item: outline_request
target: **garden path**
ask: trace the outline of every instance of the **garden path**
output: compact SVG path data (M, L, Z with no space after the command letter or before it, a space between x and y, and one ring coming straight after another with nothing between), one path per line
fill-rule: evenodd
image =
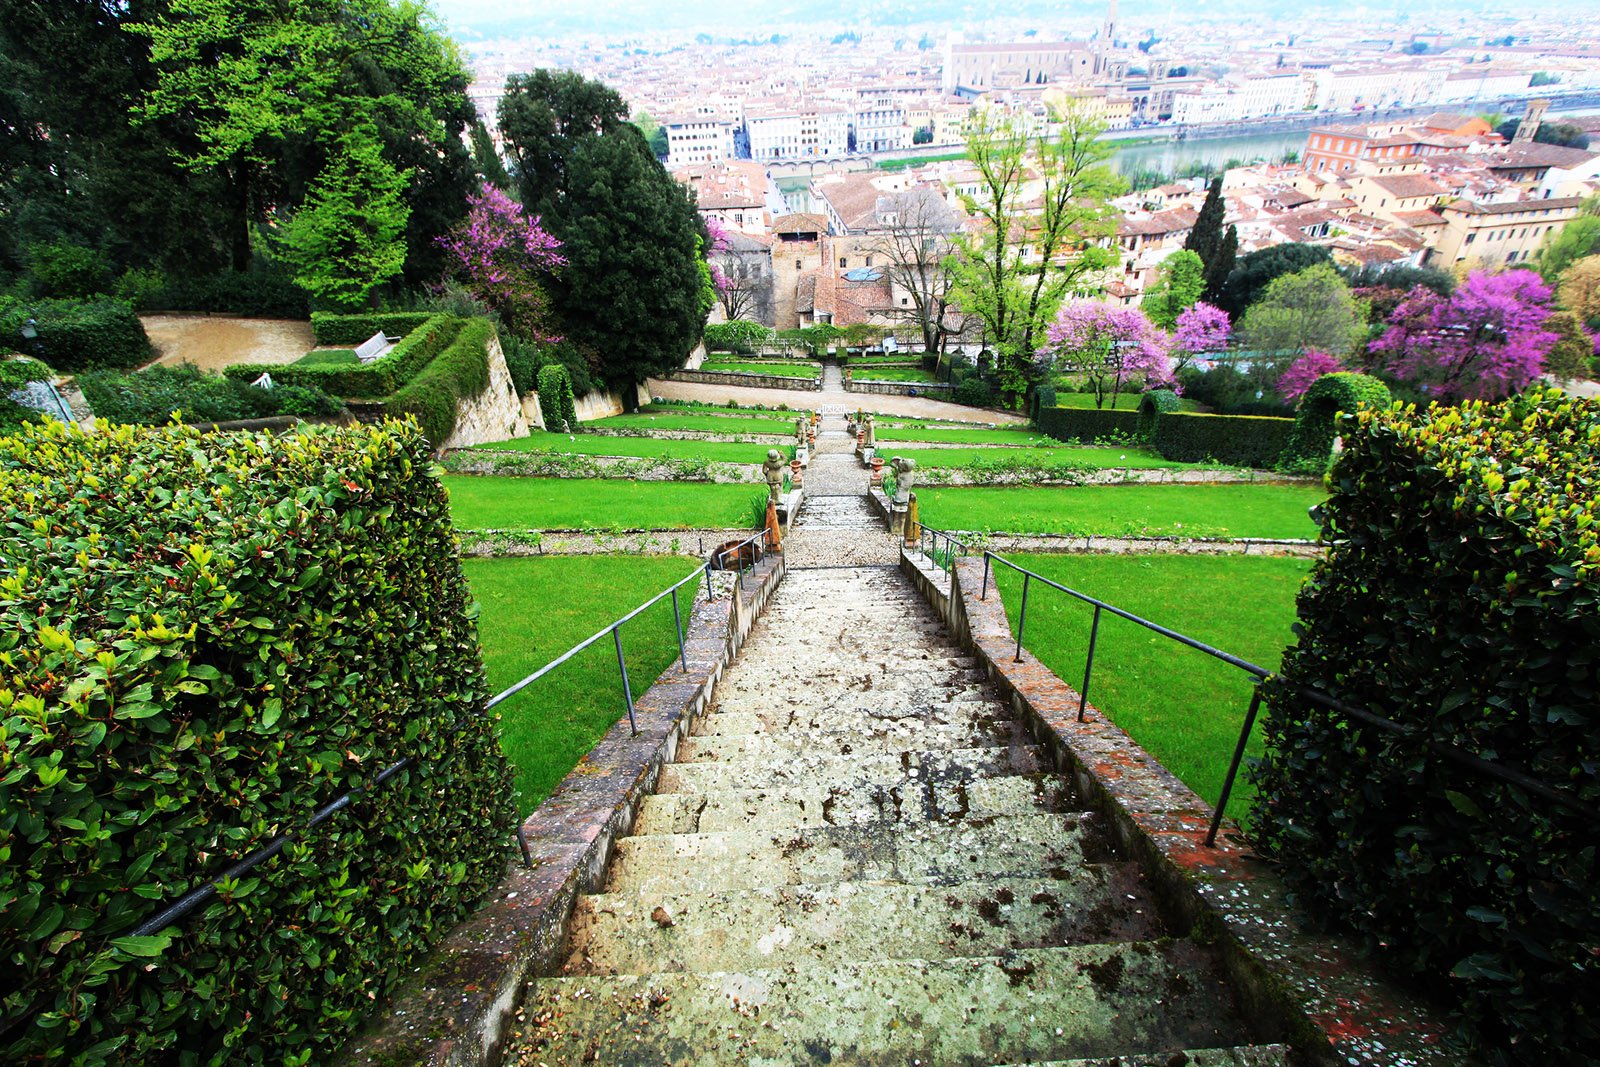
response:
M1284 1047L1255 1045L1211 954L1161 914L1141 869L1119 855L1098 816L1086 810L980 669L891 561L893 545L864 502L865 479L839 415L824 421L807 481L810 498L786 545L787 574L742 651L615 853L602 890L577 901L562 973L531 982L509 1061L524 1064L1016 1064L1259 1067L1289 1063Z

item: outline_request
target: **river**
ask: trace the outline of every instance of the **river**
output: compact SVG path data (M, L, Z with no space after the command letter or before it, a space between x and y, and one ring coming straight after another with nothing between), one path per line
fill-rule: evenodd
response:
M1259 160L1274 162L1282 160L1287 152L1303 153L1307 134L1303 130L1295 131L1137 144L1118 148L1111 160L1120 173L1129 174L1138 171L1153 171L1173 175L1191 164L1204 163L1219 169L1230 160L1248 163Z

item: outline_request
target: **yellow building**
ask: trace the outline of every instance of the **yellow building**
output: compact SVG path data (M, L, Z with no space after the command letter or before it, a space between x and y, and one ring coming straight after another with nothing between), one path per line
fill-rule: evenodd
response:
M1482 203L1458 200L1442 208L1439 213L1445 224L1424 260L1424 265L1448 269L1456 266L1494 268L1527 261L1535 255L1545 237L1577 215L1581 198L1567 197L1496 203Z

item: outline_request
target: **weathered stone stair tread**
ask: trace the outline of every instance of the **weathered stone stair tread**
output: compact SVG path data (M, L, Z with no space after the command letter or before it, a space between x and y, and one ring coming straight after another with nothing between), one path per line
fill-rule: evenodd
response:
M827 972L791 969L544 979L534 983L527 1007L530 1028L518 1041L534 1059L548 1063L666 1064L827 1063L838 1065L984 1064L1113 1055L1127 1049L1217 1047L1245 1043L1230 997L1203 953L1186 940L1025 950L988 957L863 962L838 966Z
M839 680L824 678L809 680L805 687L797 686L793 674L785 678L779 675L759 679L742 677L718 692L717 710L751 703L809 707L824 710L835 707L874 708L891 702L899 705L941 703L962 699L991 699L988 680L974 673L960 672L954 677L936 677L905 675L888 678L867 674L859 676L859 685L851 686Z
M1002 878L940 886L842 882L818 886L801 885L660 898L602 895L581 898L572 921L567 975L725 970L781 966L820 967L885 958L922 959L993 955L1016 949L1088 943L1149 940L1163 935L1158 912L1133 864L1078 866L1058 877Z
M693 736L697 737L730 736L797 731L803 735L811 732L828 733L857 728L875 729L887 724L909 729L916 725L958 725L991 720L1009 712L988 700L952 698L926 704L900 702L819 707L800 701L779 707L740 711L728 710L738 705L722 705L696 721Z
M635 836L729 832L753 829L774 830L881 822L901 823L1057 813L1069 809L1073 800L1070 783L1054 773L983 778L963 783L906 782L898 785L810 786L654 795L644 800L632 831Z
M680 745L676 757L680 764L811 752L832 756L1004 746L1029 744L1033 740L1026 726L1015 720L991 719L958 724L931 724L890 720L860 723L858 729L824 731L809 729L772 730L728 736L694 734Z
M1039 773L1053 769L1048 755L1038 746L1029 744L998 747L873 753L843 756L779 751L763 757L747 757L718 762L676 763L665 766L657 783L657 793L704 792L787 784L896 783L909 780L961 781L1002 775Z
M765 886L852 881L897 881L914 884L944 884L990 877L1026 876L1114 858L1092 814L1076 813L971 819L955 823L912 823L887 834L874 825L813 827L794 830L630 837L618 842L605 891L649 894L702 892Z
M996 1065L996 1067L1290 1067L1297 1062L1288 1045L1271 1044L1209 1049L1175 1049L1083 1059L1041 1061L1024 1064Z

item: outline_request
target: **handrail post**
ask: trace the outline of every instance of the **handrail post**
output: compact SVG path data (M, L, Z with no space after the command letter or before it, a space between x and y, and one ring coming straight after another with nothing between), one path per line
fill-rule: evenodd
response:
M680 655L680 660L683 672L687 673L687 667L683 628L677 590L675 586L672 591L672 601Z
M1022 658L1023 632L1025 627L1029 587L1031 572L1024 571L1024 586L1019 614L1016 649L1014 661L1021 662Z
M1216 838L1231 791L1259 710L1262 697L1259 683L1254 690L1251 702L1230 765L1205 841L1206 847L1214 847Z
M1087 654L1083 684L1080 690L1080 702L1077 721L1082 724L1085 720L1085 712L1093 665L1102 610L1100 605L1096 604L1094 612Z
M619 626L614 625L612 629L617 657L619 665L631 731L635 737L639 734L635 719L635 711L630 682L626 666Z
M980 600L985 600L990 573L991 561L991 553L985 549L984 558L984 571L982 584L980 592Z

